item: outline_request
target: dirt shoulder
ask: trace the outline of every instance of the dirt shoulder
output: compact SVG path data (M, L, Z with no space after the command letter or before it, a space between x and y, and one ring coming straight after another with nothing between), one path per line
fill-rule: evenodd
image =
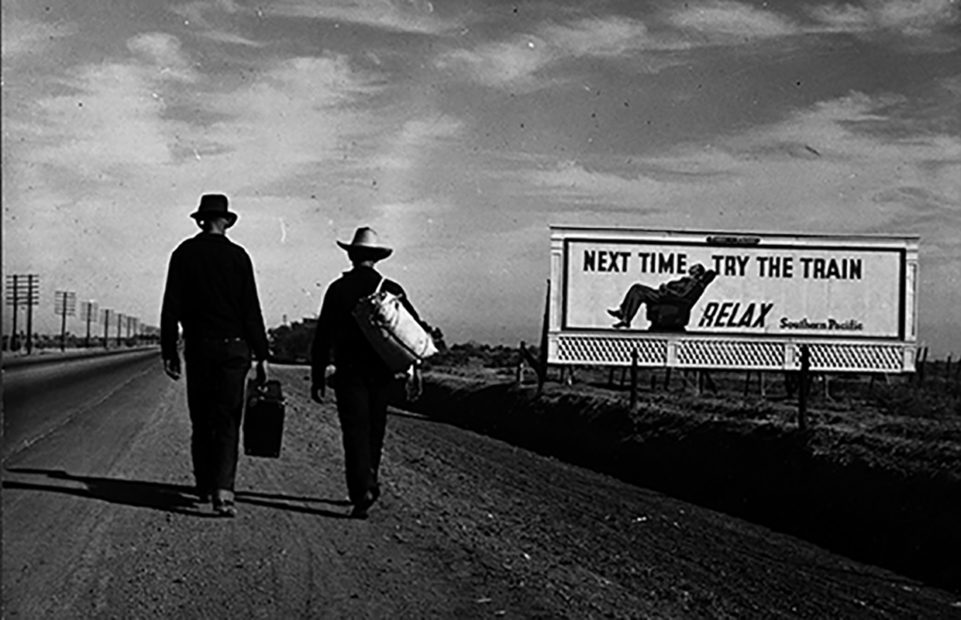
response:
M941 587L961 590L961 560L953 550L961 548L961 531L956 520L961 511L961 418L933 420L840 406L813 410L811 428L803 434L795 426L796 409L793 405L662 392L642 395L636 411L631 411L625 395L584 385L547 384L539 396L534 386L517 387L510 377L488 372L452 374L438 371L427 374L423 399L411 406L426 414L680 498L786 532L866 562L882 565Z
M949 618L961 608L961 597L884 569L859 562L757 524L459 427L439 419L397 408L390 412L382 473L383 494L366 521L347 518L339 425L332 398L320 406L310 401L307 368L273 367L270 373L283 382L287 404L283 451L278 459L241 457L237 482L238 516L234 519L215 519L209 505L199 505L190 497L189 430L183 382L172 382L150 360L116 373L117 386L94 399L86 398L90 384L50 381L19 413L29 420L37 410L55 409L63 419L5 459L3 475L3 618L718 618ZM464 392L434 403L451 414L485 387L467 383ZM510 403L495 384L491 405L504 410ZM440 394L432 380L424 403ZM541 420L560 429L556 415Z

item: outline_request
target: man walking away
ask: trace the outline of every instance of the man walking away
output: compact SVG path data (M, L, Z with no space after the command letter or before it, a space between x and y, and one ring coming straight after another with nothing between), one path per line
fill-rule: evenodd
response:
M182 242L171 254L161 313L161 342L164 371L174 380L180 379L181 369L178 348L178 323L183 329L188 406L192 430L190 447L197 495L202 504L211 501L216 514L228 517L235 516L234 489L238 457L239 430L243 408L245 380L250 368L251 354L257 359L256 376L258 383L266 381L267 340L251 260L244 249L227 238L225 231L237 221L237 215L229 210L227 197L219 194L202 195L197 211L190 215L202 230L199 234Z
M358 228L350 245L337 241L340 247L346 250L353 267L329 285L323 299L312 346L311 376L312 380L311 395L316 402L321 403L325 394L327 365L335 365L335 373L332 380L342 434L348 494L353 507L352 516L366 519L370 507L380 496L379 470L386 426L386 416L389 393L395 375L373 348L358 325L352 313L359 300L379 288L398 296L412 317L430 330L419 318L400 284L385 278L374 268L375 263L389 256L393 249L379 245L375 231L366 227Z

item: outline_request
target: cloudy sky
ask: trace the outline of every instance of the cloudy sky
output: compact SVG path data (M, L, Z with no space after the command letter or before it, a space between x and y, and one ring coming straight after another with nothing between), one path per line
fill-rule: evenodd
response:
M189 216L202 192L226 192L241 218L229 234L253 256L268 326L316 314L325 286L348 265L334 240L349 240L356 226L371 225L396 252L381 269L404 284L418 309L453 342L537 340L549 270L549 224L577 224L713 230L908 234L921 236L921 337L938 356L961 353L961 9L958 0L595 1L361 0L190 1L122 0L104 2L5 0L2 5L3 272L41 275L40 327L57 332L52 293L61 289L156 325L169 251L196 230Z

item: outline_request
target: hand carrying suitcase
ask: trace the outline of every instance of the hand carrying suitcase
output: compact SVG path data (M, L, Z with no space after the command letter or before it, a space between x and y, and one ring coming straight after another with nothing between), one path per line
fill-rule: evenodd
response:
M279 457L281 449L285 411L285 405L280 382L276 380L270 380L259 386L255 380L251 379L247 381L243 431L243 443L245 455L274 458Z

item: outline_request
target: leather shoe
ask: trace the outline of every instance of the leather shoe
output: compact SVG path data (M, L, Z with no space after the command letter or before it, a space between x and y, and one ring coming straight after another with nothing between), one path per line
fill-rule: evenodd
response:
M623 319L623 315L622 311L618 308L619 309L607 309L607 313L611 316L618 319Z
M362 499L355 503L350 514L351 518L364 519L368 518L368 512L370 507L376 500L373 493L370 491L366 491Z
M218 489L214 492L213 501L213 510L217 515L230 518L236 516L237 512L234 502L234 495L232 491L223 489Z

